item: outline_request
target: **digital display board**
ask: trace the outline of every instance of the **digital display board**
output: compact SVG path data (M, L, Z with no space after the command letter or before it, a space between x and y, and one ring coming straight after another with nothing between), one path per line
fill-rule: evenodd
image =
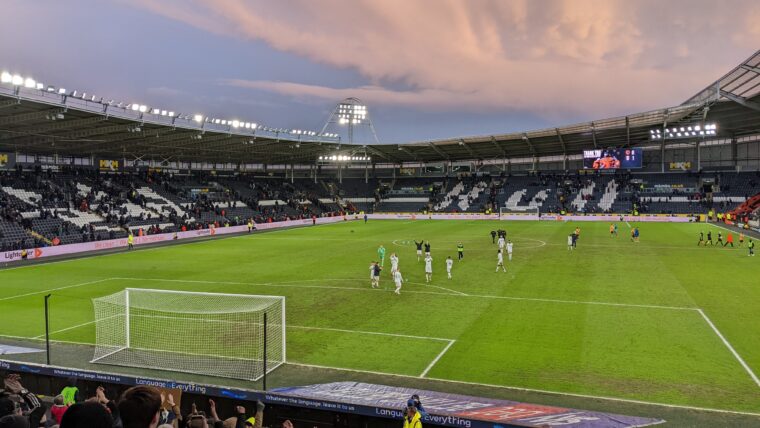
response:
M583 161L584 169L592 169L596 170L611 169L621 169L642 168L643 154L641 148L609 148L605 149L584 150L583 155Z

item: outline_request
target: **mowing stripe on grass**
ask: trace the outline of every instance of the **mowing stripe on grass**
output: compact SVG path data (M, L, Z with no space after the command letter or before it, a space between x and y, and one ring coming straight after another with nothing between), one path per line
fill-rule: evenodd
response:
M703 318L720 339L742 366L750 376L755 383L760 387L760 381L752 370L741 357L729 342L725 338L701 308L696 311L698 311Z

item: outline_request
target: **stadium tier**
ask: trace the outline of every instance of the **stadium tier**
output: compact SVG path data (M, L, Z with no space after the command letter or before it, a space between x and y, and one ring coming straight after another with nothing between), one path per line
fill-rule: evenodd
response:
M184 174L145 172L136 174L103 172L91 169L67 169L61 172L45 171L33 165L18 164L15 171L0 173L0 246L4 251L125 237L131 230L136 235L242 225L250 219L260 223L364 212L421 212L462 213L505 212L579 213L706 214L711 210L729 212L760 191L760 174L754 172L654 173L581 174L577 173L540 173L528 175L496 174L460 174L456 176L406 178L346 179L341 183L333 177L294 180L252 175L210 177L203 173L188 172Z

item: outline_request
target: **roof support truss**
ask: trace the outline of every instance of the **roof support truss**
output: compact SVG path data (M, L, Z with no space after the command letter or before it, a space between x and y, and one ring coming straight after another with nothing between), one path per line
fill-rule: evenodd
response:
M736 103L753 110L760 112L760 103L748 100L746 98L732 94L732 93L721 90L718 93L722 96Z
M450 161L450 157L446 154L433 143L431 141L429 144L436 153L437 153L445 159Z

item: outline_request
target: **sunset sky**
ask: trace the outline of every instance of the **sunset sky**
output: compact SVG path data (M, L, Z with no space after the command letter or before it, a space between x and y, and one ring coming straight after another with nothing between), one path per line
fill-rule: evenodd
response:
M178 111L253 121L276 127L320 130L336 103L345 97L358 97L367 104L381 142L392 143L529 130L621 115L680 104L760 48L760 0L701 1L471 0L277 0L3 0L4 23L0 28L0 69L35 77L38 81L128 102L136 102Z

